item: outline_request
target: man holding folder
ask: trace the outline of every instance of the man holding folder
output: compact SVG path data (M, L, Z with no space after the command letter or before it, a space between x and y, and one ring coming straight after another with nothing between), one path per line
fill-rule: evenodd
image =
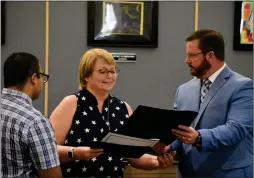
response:
M253 175L253 86L253 81L231 70L224 61L224 41L221 34L213 30L204 29L193 32L186 40L186 57L185 61L190 68L191 75L195 76L192 80L182 85L177 89L174 107L178 110L190 110L198 112L197 116L190 127L180 125L178 129L173 129L172 132L178 139L164 149L165 152L175 150L179 153L180 159L178 169L178 177L189 177L252 177Z

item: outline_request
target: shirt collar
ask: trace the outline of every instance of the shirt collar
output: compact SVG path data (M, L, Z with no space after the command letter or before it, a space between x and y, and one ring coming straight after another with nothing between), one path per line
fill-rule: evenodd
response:
M90 101L88 102L94 105L98 105L98 102L95 96L89 91L85 88L84 87L81 91L82 95L88 97L88 100L86 101ZM104 103L105 105L105 102L110 101L111 104L113 101L113 97L109 94L107 98L105 99Z
M208 78L212 83L215 81L218 76L226 66L226 63L224 63L222 67L214 73Z
M2 94L11 95L11 96L20 98L24 100L30 104L32 104L32 100L28 95L23 92L11 89L5 88L2 89Z

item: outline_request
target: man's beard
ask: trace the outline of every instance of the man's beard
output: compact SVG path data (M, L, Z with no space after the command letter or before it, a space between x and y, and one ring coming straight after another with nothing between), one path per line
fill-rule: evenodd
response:
M191 70L190 72L192 76L195 76L199 78L201 77L210 69L211 65L211 64L208 63L204 57L202 61L202 62L198 67L194 68L194 67L190 65L188 66L192 69L194 69L194 71Z

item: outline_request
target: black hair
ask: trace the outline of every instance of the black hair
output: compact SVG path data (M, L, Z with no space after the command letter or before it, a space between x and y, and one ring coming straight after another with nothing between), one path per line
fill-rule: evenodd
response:
M35 73L39 78L40 66L38 58L33 55L29 53L23 52L17 52L12 54L8 57L4 63L3 69L4 85L5 88L12 87L16 87L23 88L25 84L29 77L30 77Z

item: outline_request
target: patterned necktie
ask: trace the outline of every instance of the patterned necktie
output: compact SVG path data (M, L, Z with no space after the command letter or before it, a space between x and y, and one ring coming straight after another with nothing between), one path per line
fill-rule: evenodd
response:
M201 92L201 104L203 102L204 98L210 87L211 81L208 79L203 79L202 83Z

